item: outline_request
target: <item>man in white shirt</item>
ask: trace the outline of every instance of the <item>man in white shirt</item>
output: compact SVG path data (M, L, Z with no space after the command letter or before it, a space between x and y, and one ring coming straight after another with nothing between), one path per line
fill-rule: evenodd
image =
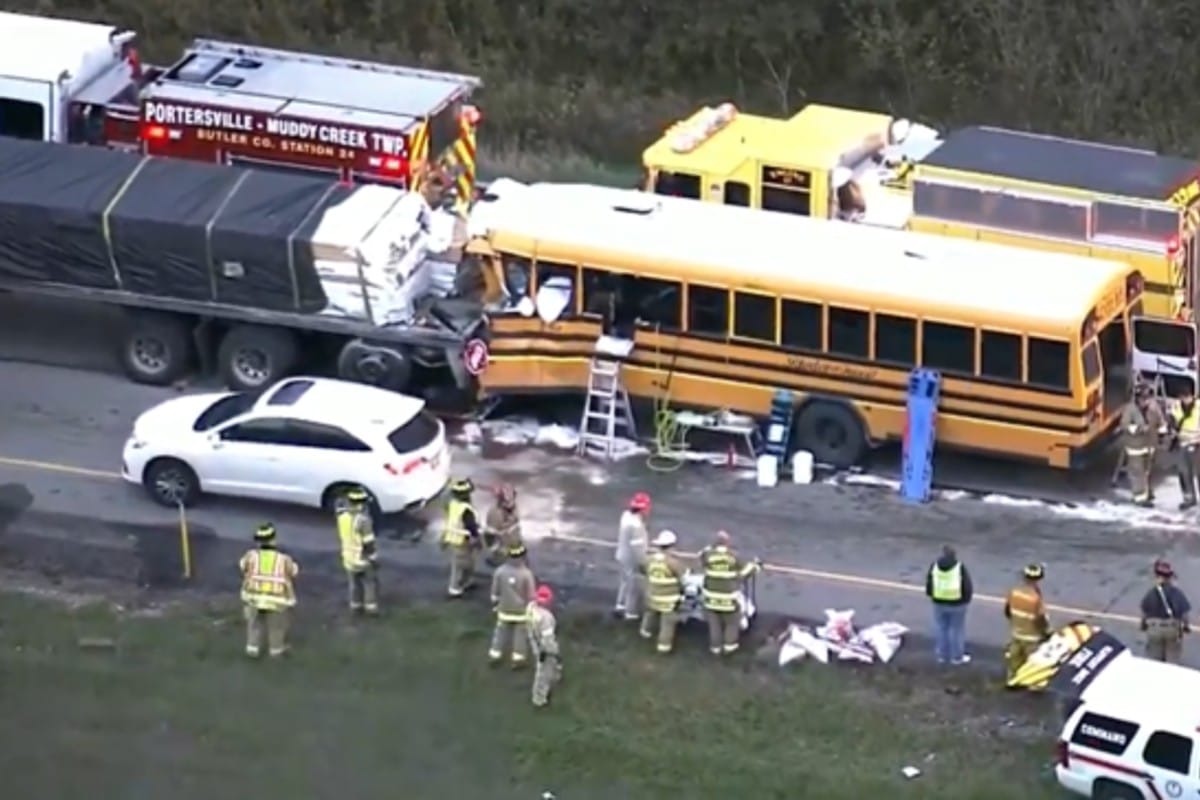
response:
M628 620L639 620L643 593L643 574L647 557L648 533L646 524L651 505L650 496L644 492L639 492L632 497L627 509L621 514L615 557L620 569L620 580L613 615Z

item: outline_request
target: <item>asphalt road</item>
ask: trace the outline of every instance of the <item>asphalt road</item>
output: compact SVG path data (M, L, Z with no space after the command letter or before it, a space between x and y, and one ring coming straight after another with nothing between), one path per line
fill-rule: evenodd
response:
M1200 549L1191 531L1099 522L1035 507L1003 505L965 497L919 506L905 505L891 492L866 486L821 484L760 489L738 472L694 465L668 475L649 472L640 458L606 467L556 452L485 444L481 452L463 446L455 449L456 471L484 484L507 479L518 485L527 530L535 539L534 562L555 581L605 589L614 582L610 548L621 506L634 490L650 490L655 500L652 526L678 531L683 549L698 550L719 526L730 529L742 554L760 556L773 567L759 582L759 601L764 610L812 618L827 608L854 608L861 623L896 620L922 632L929 627L929 610L921 589L926 568L943 543L954 543L973 574L979 596L968 622L971 641L982 646L1001 644L1005 630L998 602L1026 561L1045 561L1049 575L1045 588L1056 620L1090 616L1125 639L1137 638L1132 622L1154 557L1171 558L1186 590L1200 586ZM0 296L0 532L71 539L127 534L130 540L156 530L167 543L178 521L175 513L152 504L139 489L117 479L121 447L135 415L178 390L136 386L114 372L111 317L76 305L23 302ZM275 520L287 542L305 550L327 550L335 560L332 522L317 512L210 498L188 515L191 528L219 537L242 541L263 518ZM428 567L441 559L428 535L418 545L387 541L383 557L397 564ZM435 512L413 524L437 526ZM1200 644L1189 655L1200 666Z

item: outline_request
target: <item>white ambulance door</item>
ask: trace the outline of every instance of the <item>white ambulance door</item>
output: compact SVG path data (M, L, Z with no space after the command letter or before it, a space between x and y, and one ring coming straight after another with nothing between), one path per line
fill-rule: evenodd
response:
M56 93L54 83L8 76L0 76L0 136L30 140L50 140L56 127L54 117L56 113L55 97Z
M1134 317L1131 321L1133 334L1132 363L1134 374L1150 381L1159 380L1167 397L1179 397L1188 385L1195 393L1197 386L1197 331L1194 323L1147 317Z

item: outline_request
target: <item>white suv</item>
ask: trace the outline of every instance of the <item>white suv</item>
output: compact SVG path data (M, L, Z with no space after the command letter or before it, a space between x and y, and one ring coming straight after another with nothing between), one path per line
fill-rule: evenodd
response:
M122 473L126 481L143 485L155 501L171 507L191 504L203 493L262 499L330 509L342 491L353 484L367 489L378 512L391 513L422 505L439 494L449 479L450 459L443 423L427 411L423 400L360 384L327 379L302 377L286 379L259 394L237 393L202 394L171 399L139 415L124 449Z

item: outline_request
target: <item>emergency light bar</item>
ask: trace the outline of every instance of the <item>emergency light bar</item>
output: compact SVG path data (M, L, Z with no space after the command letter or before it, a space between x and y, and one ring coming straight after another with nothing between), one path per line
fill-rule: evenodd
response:
M733 104L727 102L716 108L706 107L698 114L696 119L674 135L671 142L671 148L673 152L684 154L692 151L705 141L727 126L737 117L738 111Z

